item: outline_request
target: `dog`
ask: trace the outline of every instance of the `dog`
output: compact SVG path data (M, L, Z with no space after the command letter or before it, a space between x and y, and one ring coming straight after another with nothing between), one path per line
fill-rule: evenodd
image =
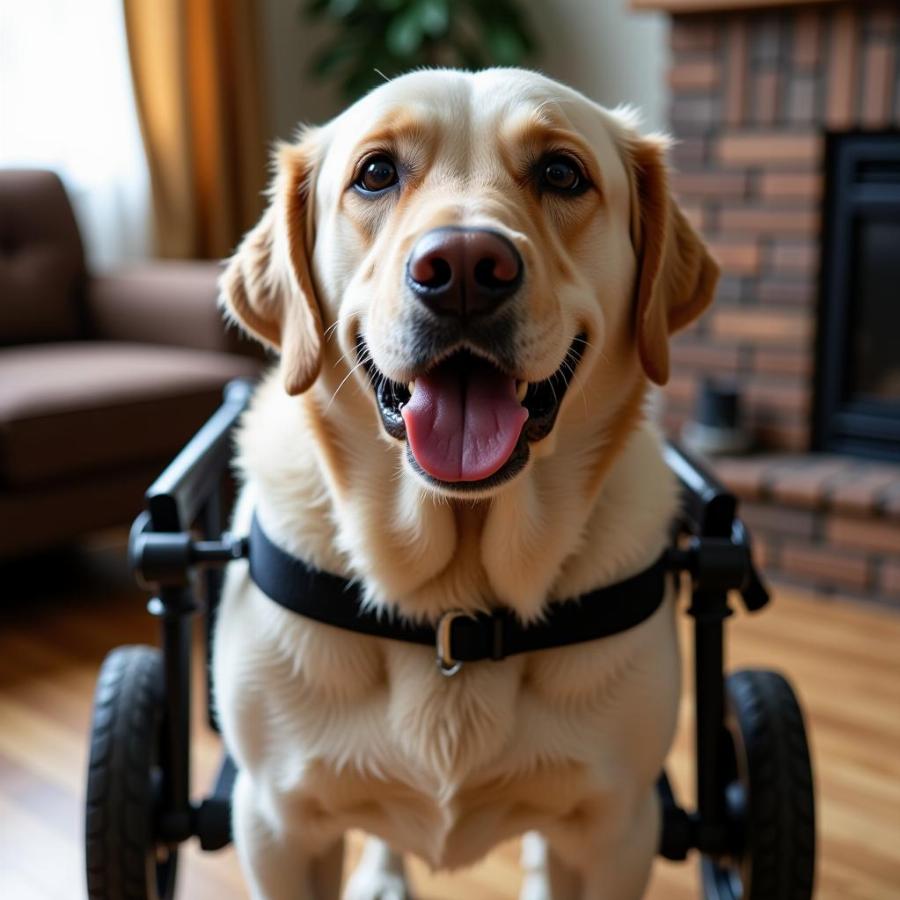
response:
M660 438L645 414L647 392L669 378L669 336L698 317L712 300L718 269L668 192L665 137L640 135L629 109L607 110L570 88L528 70L494 69L474 73L424 69L383 84L324 126L308 128L277 151L268 209L231 258L220 281L226 316L279 354L278 364L260 385L239 429L236 464L242 483L232 527L246 534L254 513L275 544L318 569L354 580L368 608L416 622L434 622L449 609L472 613L505 606L523 623L539 623L550 601L572 598L639 573L662 554L678 504L676 485L662 458ZM672 584L662 607L637 627L600 640L467 665L445 678L429 649L320 624L277 606L250 580L245 562L230 565L215 626L213 668L223 738L239 769L233 800L233 836L252 895L259 900L338 897L344 833L356 827L371 836L344 894L352 900L407 897L401 854L413 853L437 869L469 865L502 840L528 832L524 897L634 900L646 889L661 821L655 785L675 731L680 679Z

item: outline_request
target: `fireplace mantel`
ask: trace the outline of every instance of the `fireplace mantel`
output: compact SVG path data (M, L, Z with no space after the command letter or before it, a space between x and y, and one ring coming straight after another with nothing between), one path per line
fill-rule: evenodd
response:
M761 8L832 5L848 0L631 0L631 8L637 11L656 10L673 14L694 13L707 13L733 11L744 11L756 8Z

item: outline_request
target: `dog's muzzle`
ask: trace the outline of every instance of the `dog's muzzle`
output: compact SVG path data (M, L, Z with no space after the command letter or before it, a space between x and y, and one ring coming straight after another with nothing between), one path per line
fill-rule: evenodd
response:
M457 350L426 369L408 385L390 380L374 366L363 337L358 338L358 355L371 380L383 426L389 435L407 443L407 459L418 474L435 485L463 491L493 487L518 474L528 461L530 444L544 439L554 427L561 404L582 357L586 336L576 335L557 371L541 382L522 382L486 355L466 349Z

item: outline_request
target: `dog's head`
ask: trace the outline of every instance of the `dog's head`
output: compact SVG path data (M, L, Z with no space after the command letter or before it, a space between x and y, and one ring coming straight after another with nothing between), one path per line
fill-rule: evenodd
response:
M645 375L660 385L668 379L668 336L698 316L711 300L718 270L668 194L662 139L639 137L626 115L607 111L572 90L534 73L500 69L473 74L450 71L419 71L381 86L328 124L279 149L270 208L233 257L221 281L227 310L249 331L279 351L285 388L292 395L331 375L321 365L334 342L348 373L380 417L382 434L402 447L407 472L446 493L487 493L521 473L566 415L598 415ZM585 401L571 402L576 382Z

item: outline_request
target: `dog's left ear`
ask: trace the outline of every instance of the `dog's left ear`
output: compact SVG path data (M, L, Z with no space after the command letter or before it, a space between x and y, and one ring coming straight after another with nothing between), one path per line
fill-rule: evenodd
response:
M638 257L636 300L636 331L640 359L647 376L657 384L664 385L669 379L669 336L687 325L701 314L712 301L719 271L703 243L670 195L665 157L667 144L663 138L634 137L626 150L631 166L631 234Z
M291 395L302 393L313 383L321 367L323 335L321 317L310 265L314 237L313 204L313 185L317 154L314 132L309 131L298 145L282 144L277 151L275 176L270 189L271 203L259 223L247 234L230 260L219 282L221 303L227 314L257 339L280 352L282 376L286 392Z

